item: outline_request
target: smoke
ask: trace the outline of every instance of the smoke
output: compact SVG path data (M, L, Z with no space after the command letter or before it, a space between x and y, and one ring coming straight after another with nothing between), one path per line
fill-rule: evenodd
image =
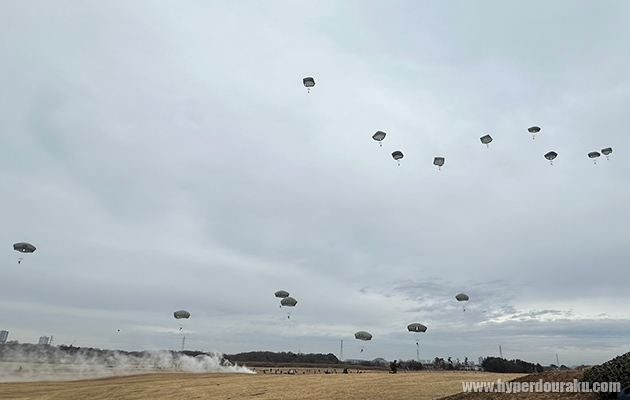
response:
M32 345L28 347L21 346L10 348L5 345L0 347L0 382L62 381L92 379L106 377L162 372L215 373L256 373L247 367L234 364L224 359L222 353L202 353L195 356L178 352L164 350L159 351L128 352L107 350L66 347L61 348L57 347Z

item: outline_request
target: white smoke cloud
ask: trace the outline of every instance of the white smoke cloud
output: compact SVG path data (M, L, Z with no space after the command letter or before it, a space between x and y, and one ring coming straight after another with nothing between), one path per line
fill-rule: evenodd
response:
M115 376L121 376L160 372L217 373L256 373L246 367L231 363L223 358L222 353L201 354L194 356L166 350L145 351L136 353L93 349L72 348L63 350L49 347L35 351L31 348L27 349L19 347L8 349L4 348L1 354L0 363L0 382L64 381L91 379Z

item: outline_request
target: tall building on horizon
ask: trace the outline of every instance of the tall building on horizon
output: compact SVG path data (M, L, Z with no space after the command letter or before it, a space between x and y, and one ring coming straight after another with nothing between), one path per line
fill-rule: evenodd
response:
M6 343L6 340L7 342L9 332L5 330L1 330L0 333L0 343Z
M46 336L41 336L39 339L38 344L41 345L49 345L50 343L50 337Z

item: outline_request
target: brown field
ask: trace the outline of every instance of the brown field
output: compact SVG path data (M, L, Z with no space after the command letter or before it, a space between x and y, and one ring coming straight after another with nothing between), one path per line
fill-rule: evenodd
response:
M165 372L74 381L20 382L0 383L0 399L54 399L58 400L139 399L258 399L286 400L362 399L434 399L462 392L462 381L494 381L498 378L505 380L513 379L523 374L497 374L477 372L423 372L390 374L386 372L369 371L357 374L355 370L348 374L322 374L304 373L306 369L298 369L295 375L286 374L287 368L283 368L285 374L261 373L255 374L221 373L179 373Z
M215 399L323 400L408 399L420 400L437 399L448 396L449 400L514 399L560 399L593 400L598 398L592 394L546 393L493 394L489 393L462 393L462 381L506 381L514 379L525 381L538 381L541 377L545 380L569 381L582 375L582 371L571 371L530 375L518 374L502 374L479 372L413 372L393 374L380 371L368 371L360 373L341 374L339 369L336 374L306 373L307 369L298 369L295 375L286 374L287 368L282 368L284 374L262 373L260 367L257 374L223 373L184 373L162 372L144 373L140 371L127 371L142 375L118 376L96 379L72 381L53 381L0 383L0 399L18 400L23 399L89 400L108 399ZM67 374L56 379L70 379Z

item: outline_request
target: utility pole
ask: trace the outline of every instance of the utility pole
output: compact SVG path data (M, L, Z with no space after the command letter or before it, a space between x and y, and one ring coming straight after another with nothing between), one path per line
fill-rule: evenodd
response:
M502 359L503 359L503 355L501 345L499 345L500 357Z
M181 349L182 352L184 350L185 340L185 336L183 336L182 344Z
M343 361L343 339L341 340L340 351L340 361Z
M560 367L559 358L558 359L558 355L556 352L556 359L558 368Z

